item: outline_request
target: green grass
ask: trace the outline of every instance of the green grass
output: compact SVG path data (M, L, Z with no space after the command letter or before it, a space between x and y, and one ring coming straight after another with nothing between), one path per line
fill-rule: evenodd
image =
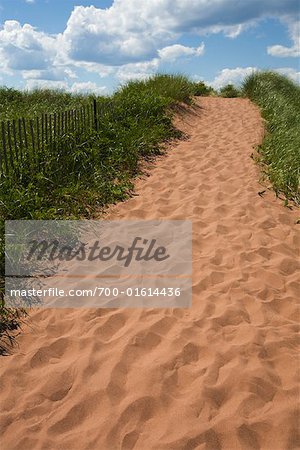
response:
M299 187L300 167L300 87L284 76L271 72L259 72L251 75L245 79L243 86L243 93L259 106L267 125L267 132L264 140L262 144L259 148L260 160L264 165L265 171L270 180L277 195L284 194L287 202L291 200L298 204L300 203Z
M43 113L47 113L63 111L68 109L72 109L91 102L91 96L87 95L80 95L64 92L59 90L39 89L32 91L19 91L12 88L0 87L0 120L9 120L22 117L27 117L32 118Z
M206 85L204 82L195 82L194 85L194 95L197 96L204 96L217 95L216 91L211 87Z
M228 84L228 85L222 87L219 92L220 96L226 98L236 98L241 96L241 91L232 84Z
M196 83L194 83L185 76L179 74L177 75L158 74L145 81L131 81L119 89L114 96L114 99L123 98L127 98L128 96L145 94L153 98L163 98L170 106L180 102L190 104L192 100L192 94L193 96Z
M104 206L124 199L131 191L133 178L140 172L140 159L151 158L161 153L163 143L174 138L178 138L181 134L172 126L172 117L175 105L179 103L191 104L196 84L184 76L162 74L153 77L146 81L132 81L123 86L109 98L97 98L102 103L105 112L99 124L99 129L65 135L56 141L56 149L46 146L42 155L40 170L34 173L30 167L30 161L25 159L19 167L20 176L1 176L0 181L0 276L4 279L4 221L10 219L66 219L88 218ZM77 107L92 100L87 96L76 96L56 91L19 92L15 90L2 88L0 92L0 120L17 118L21 116L31 117L44 113L51 113ZM0 310L0 340L10 330L9 323L14 327L18 311L9 310L3 306Z
M14 343L16 335L20 331L22 322L27 315L25 309L6 308L4 304L0 308L0 355L5 355L9 353L9 349Z

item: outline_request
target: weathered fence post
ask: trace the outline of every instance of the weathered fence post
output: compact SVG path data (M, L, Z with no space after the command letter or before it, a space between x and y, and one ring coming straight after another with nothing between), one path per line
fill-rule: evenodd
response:
M94 122L94 127L96 131L98 130L98 126L97 113L97 103L96 99L93 99L93 106Z
M5 166L6 174L8 174L9 170L8 165L7 152L6 141L5 130L5 126L4 122L1 123L2 133L2 137L3 153L3 157Z
M23 147L22 130L22 121L19 117L18 122L18 131L19 135L20 151L20 156L22 163L23 161Z
M13 119L12 124L13 135L14 143L15 154L17 162L19 161L18 143L17 141L16 128L16 124L15 119Z
M11 167L13 172L14 172L14 165L13 156L12 145L11 134L10 125L11 125L10 121L7 121L7 132L8 142L9 158Z
M29 120L30 130L31 137L32 149L32 159L33 165L36 160L36 149L35 142L34 131L33 120L31 119Z

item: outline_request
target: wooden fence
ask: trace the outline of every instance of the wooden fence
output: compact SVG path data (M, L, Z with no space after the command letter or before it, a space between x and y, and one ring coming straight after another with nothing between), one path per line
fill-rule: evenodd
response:
M50 147L54 151L59 138L66 137L71 134L83 132L87 132L92 129L97 130L101 117L107 109L107 104L105 107L94 100L92 104L83 106L78 109L73 109L51 114L43 114L39 117L33 119L21 118L1 122L0 129L0 176L6 176L14 174L18 175L21 167L24 160L29 161L38 171L40 160L46 147Z

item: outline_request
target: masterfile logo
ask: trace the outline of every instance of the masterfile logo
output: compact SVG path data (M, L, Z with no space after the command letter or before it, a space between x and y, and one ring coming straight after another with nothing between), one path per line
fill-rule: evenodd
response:
M171 221L158 220L154 221L6 221L6 293L9 303L15 306L60 307L187 307L191 306L192 244L192 226L190 221Z

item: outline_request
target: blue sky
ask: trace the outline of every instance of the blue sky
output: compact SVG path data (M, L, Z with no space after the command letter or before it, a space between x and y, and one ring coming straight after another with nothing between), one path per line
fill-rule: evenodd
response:
M257 69L275 69L299 82L300 71L299 64L299 0L90 0L0 0L0 84L21 88L50 87L66 89L74 92L93 91L104 94L109 93L121 83L133 78L143 79L155 72L179 72L187 74L197 80L203 80L217 88L230 82L239 84L245 75Z

